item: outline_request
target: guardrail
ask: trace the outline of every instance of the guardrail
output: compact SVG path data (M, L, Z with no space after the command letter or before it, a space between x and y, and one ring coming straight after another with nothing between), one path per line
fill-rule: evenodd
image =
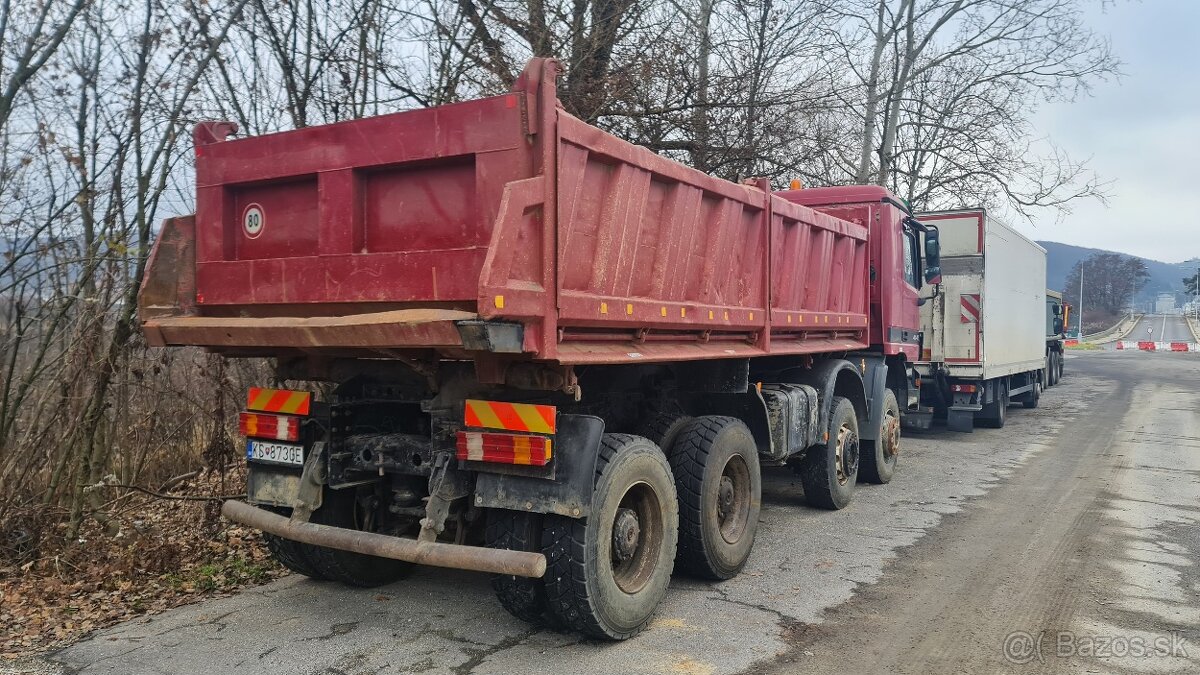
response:
M1185 315L1185 320L1193 336L1195 342L1200 343L1200 320L1193 316L1189 316Z
M1095 344L1102 344L1115 341L1123 338L1131 332L1138 322L1143 318L1144 314L1129 314L1111 328L1095 333L1082 336L1080 341Z

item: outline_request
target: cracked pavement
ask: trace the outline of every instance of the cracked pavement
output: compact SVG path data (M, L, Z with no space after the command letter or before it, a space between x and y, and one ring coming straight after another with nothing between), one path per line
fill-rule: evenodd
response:
M905 435L901 468L891 486L861 485L851 506L835 513L805 507L798 481L788 470L770 469L764 477L763 506L755 551L741 576L721 584L676 577L649 630L624 643L599 643L531 627L507 615L496 603L485 575L425 567L404 581L377 589L353 589L293 576L235 595L128 622L99 632L49 657L54 671L66 673L303 673L307 674L428 673L686 673L702 675L749 672L803 658L814 627L829 619L829 612L861 596L901 562L923 563L922 539L937 531L949 514L987 511L994 488L1020 480L1028 462L1089 423L1087 398L1118 390L1106 368L1129 356L1110 352L1069 357L1067 378L1044 396L1038 410L1012 409L1006 428L959 435L943 431ZM1157 505L1171 495L1154 486L1151 467L1131 494L1107 496L1102 510L1110 517L1101 535L1122 527L1129 552L1114 546L1113 555L1178 565L1182 548L1156 541L1195 532L1180 527L1174 536L1165 532L1180 519L1158 522L1131 515L1128 499L1141 496ZM1106 567L1130 583L1155 584L1143 567ZM1160 526L1164 533L1153 541L1131 538L1130 528ZM1171 596L1191 605L1187 616L1196 617L1193 588ZM880 617L884 622L905 622L905 615L892 615ZM1096 375L1085 361L1104 365ZM936 578L911 583L939 583Z

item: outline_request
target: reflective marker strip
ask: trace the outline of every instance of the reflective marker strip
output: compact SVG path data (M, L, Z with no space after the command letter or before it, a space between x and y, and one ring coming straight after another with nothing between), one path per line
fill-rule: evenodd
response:
M960 321L963 323L978 323L980 318L980 294L962 294L960 297Z
M471 433L465 434L466 448L466 458L462 457L461 450L459 454L460 459L465 459L473 461L483 461L483 438L481 433Z
M550 434L554 434L556 430L556 410L554 406L476 400L467 400L465 404L464 419L466 426L473 427Z
M536 436L528 436L482 432L459 431L457 435L457 457L461 460L535 466L545 466L552 457L552 439Z
M249 390L247 398L247 408L252 410L302 415L309 415L311 403L311 393L254 387Z

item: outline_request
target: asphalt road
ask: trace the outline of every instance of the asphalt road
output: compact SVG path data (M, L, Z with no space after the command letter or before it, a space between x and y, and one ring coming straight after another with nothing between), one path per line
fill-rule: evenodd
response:
M1168 342L1191 342L1195 340L1183 316L1163 315L1145 315L1131 331L1125 339L1130 340Z
M1200 434L1200 354L1096 352L1069 355L1063 382L1046 393L1038 410L1013 409L1005 429L906 436L898 479L889 486L862 486L850 508L832 514L804 507L797 481L785 471L772 471L765 480L762 518L755 552L741 577L718 585L676 577L651 629L625 643L603 644L530 628L502 612L483 576L430 569L384 589L358 590L292 577L241 594L114 626L52 656L52 670L76 673L556 673L755 673L1200 672Z

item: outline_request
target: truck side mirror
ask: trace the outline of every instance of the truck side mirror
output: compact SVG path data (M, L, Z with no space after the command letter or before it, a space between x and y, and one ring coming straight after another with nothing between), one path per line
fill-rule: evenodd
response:
M1063 313L1062 305L1055 304L1051 307L1053 307L1053 314L1056 316L1061 316Z
M1056 334L1062 334L1064 327L1063 322L1061 318L1056 317L1053 322L1053 332Z
M927 226L925 233L925 256L926 268L924 274L925 282L931 284L937 284L941 283L940 249L939 230L935 227Z

